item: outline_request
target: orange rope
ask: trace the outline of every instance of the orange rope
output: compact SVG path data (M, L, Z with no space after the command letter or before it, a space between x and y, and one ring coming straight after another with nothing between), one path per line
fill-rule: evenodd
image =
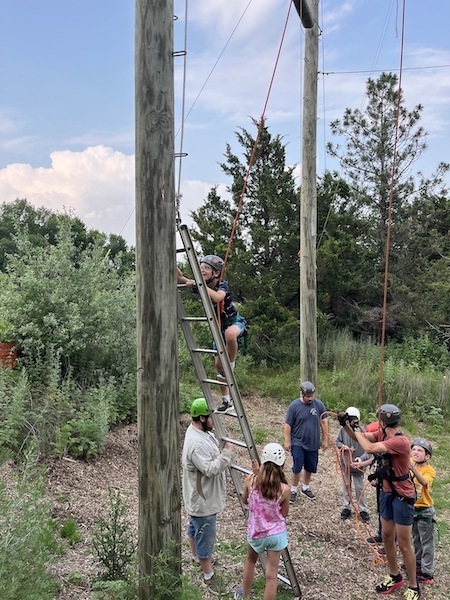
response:
M400 112L402 85L403 59L404 49L405 20L406 0L403 0L402 28L401 39L400 67L399 70L399 84L397 106L396 111L395 134L389 198L387 231L385 251L386 252L384 282L383 297L382 326L381 348L380 355L380 367L378 387L378 408L383 403L382 399L383 393L384 359L387 305L387 296L389 269L389 258L391 238L392 212L395 174L397 163L397 150Z
M253 165L257 147L262 128L265 120L265 115L271 92L285 36L292 5L292 0L289 5L288 11L278 51L265 102L258 127L257 135L256 136L245 176L242 191L233 223L228 243L224 261L224 265L222 271L221 280L225 270L236 228L238 219L240 215L251 170Z
M342 478L343 483L346 487L349 499L355 514L355 525L356 531L360 538L369 548L372 553L372 564L374 567L386 564L386 559L378 552L383 544L371 544L367 541L367 537L375 535L369 525L358 519L359 508L361 497L366 491L368 487L372 487L371 483L367 481L362 490L359 498L355 501L353 497L351 486L351 473L350 469L351 455L350 449L338 449L333 438L328 433L328 440L330 445L333 449L336 457L335 464L336 473ZM327 415L336 417L338 414L331 411L327 411ZM345 466L343 469L343 463Z

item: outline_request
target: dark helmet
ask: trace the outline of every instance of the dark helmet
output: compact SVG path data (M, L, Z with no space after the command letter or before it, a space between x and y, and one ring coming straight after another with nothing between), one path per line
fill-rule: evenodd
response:
M223 267L224 263L223 259L216 255L205 255L200 261L200 263L205 263L209 265L215 270L221 272Z
M192 417L209 416L210 412L205 398L197 398L192 403L190 412Z
M421 438L418 438L413 440L411 444L411 448L414 446L419 446L423 448L430 456L431 458L433 452L431 444L425 439Z
M305 381L301 383L301 392L302 396L310 396L314 395L315 391L315 388L313 384L309 381Z
M377 416L387 425L395 425L399 423L401 417L401 413L399 409L395 405L391 404L383 404L377 412Z

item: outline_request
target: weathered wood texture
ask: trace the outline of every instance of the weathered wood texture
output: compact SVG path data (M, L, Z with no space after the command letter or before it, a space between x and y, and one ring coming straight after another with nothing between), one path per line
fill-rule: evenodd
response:
M173 2L165 0L136 0L135 69L136 149L136 251L137 297L138 401L139 455L139 560L141 577L153 571L153 558L161 551L176 545L175 558L180 556L181 529L179 455L179 419L177 349L175 214L174 159L173 11ZM140 599L147 600L152 596L148 584L141 584Z
M302 170L300 225L300 368L302 380L309 380L317 384L317 301L316 268L317 214L316 165L317 133L317 89L318 67L318 1L312 2L314 25L305 31L305 60L304 83L303 121Z

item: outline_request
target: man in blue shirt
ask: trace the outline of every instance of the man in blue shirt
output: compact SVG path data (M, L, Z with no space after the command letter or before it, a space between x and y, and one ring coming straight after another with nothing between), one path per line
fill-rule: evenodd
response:
M286 451L291 451L293 462L291 484L291 493L290 502L294 503L297 497L297 487L299 483L301 470L304 470L301 494L314 501L316 497L310 487L311 474L317 472L319 447L326 451L328 444L328 426L326 409L321 400L315 398L315 387L310 381L304 381L301 385L301 396L292 402L288 407L284 427L284 447Z

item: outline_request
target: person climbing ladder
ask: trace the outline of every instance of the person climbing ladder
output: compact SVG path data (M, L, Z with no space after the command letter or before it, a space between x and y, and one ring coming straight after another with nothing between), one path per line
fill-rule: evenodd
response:
M221 281L220 279L225 262L218 255L206 255L200 261L200 269L207 288L208 294L215 308L218 307L218 317L220 329L225 342L231 369L234 370L239 343L246 333L246 320L239 315L234 305L227 281ZM222 403L215 411L226 414L234 411L228 387L224 384L221 388ZM197 288L195 280L185 277L179 268L177 268L177 281L197 293ZM220 359L216 354L215 363L219 381L226 381L224 376Z

